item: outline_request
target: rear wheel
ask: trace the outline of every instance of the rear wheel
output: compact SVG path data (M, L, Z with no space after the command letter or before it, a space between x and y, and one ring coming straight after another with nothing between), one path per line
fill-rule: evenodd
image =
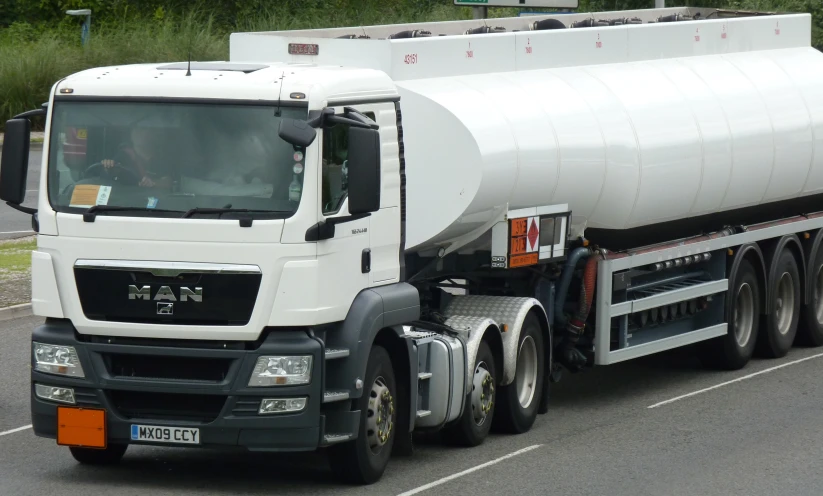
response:
M450 444L473 447L481 444L488 435L495 412L497 376L495 360L487 341L482 341L478 349L473 375L470 379L472 382L471 391L467 397L461 417L443 430L444 440Z
M753 355L759 328L760 306L760 289L754 268L750 262L744 259L739 266L728 291L726 303L728 330L726 335L701 343L701 358L709 366L730 370L736 370L745 366Z
M537 319L533 314L529 314L524 322L519 339L515 379L511 384L500 388L499 401L499 406L495 420L495 427L504 432L516 434L526 432L532 427L537 415L543 392L542 382L544 378L544 352L542 330Z
M104 449L100 449L76 447L70 447L69 449L75 460L82 464L89 465L112 465L118 463L124 455L128 446L127 444L110 444Z
M357 407L361 412L359 435L355 440L343 444L335 445L329 448L329 460L332 470L342 479L348 482L360 484L371 484L380 479L389 461L395 437L395 428L397 421L397 411L395 395L397 388L389 354L384 348L376 345L370 351L365 384L370 386L357 401Z
M773 358L778 358L786 355L794 342L797 331L800 312L801 295L799 271L797 262L791 250L784 248L778 256L774 277L769 281L770 289L769 313L764 320L765 325L757 346L760 354Z
M822 242L808 267L807 277L809 282L808 287L810 288L809 303L802 305L800 322L796 338L798 344L809 346L819 346L823 345L823 244Z

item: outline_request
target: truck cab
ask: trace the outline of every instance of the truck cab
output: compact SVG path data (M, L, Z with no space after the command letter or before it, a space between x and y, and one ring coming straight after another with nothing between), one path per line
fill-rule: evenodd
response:
M282 64L185 63L97 68L68 77L54 85L45 114L46 132L40 197L35 217L39 245L32 258L33 312L48 319L33 332L32 412L35 433L69 444L78 459L88 460L124 450L127 443L168 441L193 444L242 446L251 450L310 450L356 437L360 410L348 408L363 395L369 347L358 346L360 329L376 334L382 329L372 321L387 312L414 321L420 304L410 285L381 296L378 288L399 283L402 263L401 178L396 90L385 75L373 70L310 67ZM101 440L57 432L58 417L77 413L60 406L72 406L105 413L106 436ZM28 117L9 121L3 187L9 193L12 162L25 177ZM327 335L348 320L352 331L328 341ZM407 345L398 341L390 350L408 363Z

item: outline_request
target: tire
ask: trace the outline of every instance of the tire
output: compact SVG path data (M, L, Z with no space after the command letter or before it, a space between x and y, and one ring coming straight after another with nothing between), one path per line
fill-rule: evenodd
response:
M496 364L490 348L486 341L481 341L475 361L473 381L472 390L466 397L463 412L460 418L443 430L443 438L448 444L460 446L472 447L480 445L488 435L494 419L496 404L496 391L498 380ZM484 389L491 394L484 393L481 398L480 392ZM486 377L490 377L490 383L482 384L487 381ZM483 419L476 419L475 412ZM487 409L484 417L482 412L483 408Z
M784 248L778 256L773 279L769 281L770 299L767 303L769 312L763 319L763 324L757 345L758 354L765 357L778 358L785 356L791 348L796 336L800 314L800 308L802 295L798 265L794 255L789 249Z
M329 447L329 462L332 469L343 481L358 484L372 484L380 479L389 461L395 438L397 422L397 388L390 357L387 351L376 344L370 351L367 368L364 393L357 401L357 409L361 411L359 434L355 440ZM384 439L380 432L381 428L389 431ZM389 419L383 420L386 414Z
M128 446L127 444L109 444L106 449L101 449L74 447L69 447L70 452L76 461L82 464L87 465L99 466L106 465L113 465L119 463L126 451Z
M815 347L823 345L823 244L821 244L809 265L807 273L809 291L809 303L801 305L801 314L796 339L796 343L800 345Z
M743 259L739 265L726 297L726 321L728 325L728 333L723 336L703 342L700 347L702 361L710 367L731 370L737 370L743 368L751 358L755 349L760 319L760 288L754 268L749 260Z
M512 434L518 434L526 432L532 427L537 416L543 393L544 367L544 352L542 330L538 320L533 314L529 314L523 324L518 344L518 353L515 380L509 385L501 387L498 396L498 407L495 418L495 430Z

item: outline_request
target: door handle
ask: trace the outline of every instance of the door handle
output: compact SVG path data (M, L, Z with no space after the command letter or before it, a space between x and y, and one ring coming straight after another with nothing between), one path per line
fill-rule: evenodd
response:
M361 273L369 273L371 266L371 257L370 250L371 249L367 248L362 251L361 258Z

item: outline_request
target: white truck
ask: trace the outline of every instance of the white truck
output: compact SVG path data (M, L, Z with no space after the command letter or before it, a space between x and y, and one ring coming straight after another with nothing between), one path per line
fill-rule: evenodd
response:
M327 450L331 466L345 478L364 484L379 480L392 454L411 454L413 432L442 429L448 442L473 446L482 443L492 425L510 433L525 433L549 406L549 388L566 371L605 365L692 344L710 366L742 368L754 353L782 357L795 342L823 345L823 55L810 47L810 15L762 15L706 9L667 9L231 35L230 62L189 62L96 68L57 81L46 105L7 121L0 174L0 198L32 216L38 244L32 256L32 310L46 320L32 335L31 400L33 431L66 446L82 464L118 462L130 443L275 451ZM42 174L37 208L23 207L31 118L45 116Z

